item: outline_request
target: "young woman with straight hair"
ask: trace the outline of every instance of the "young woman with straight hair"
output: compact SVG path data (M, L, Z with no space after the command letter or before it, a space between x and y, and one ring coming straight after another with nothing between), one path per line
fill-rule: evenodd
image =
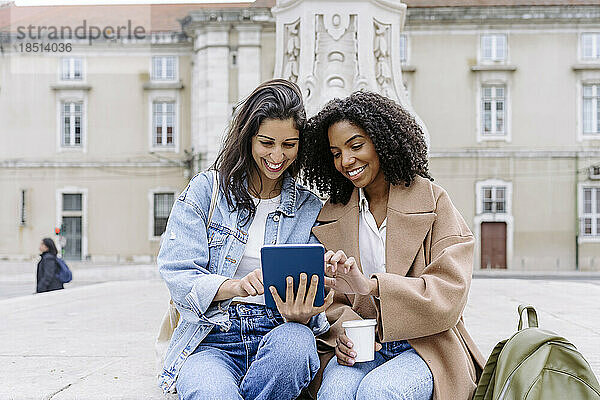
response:
M310 120L302 143L306 150L303 161L306 179L329 197L318 218L319 225L312 230L327 249L327 276L325 284L336 291L334 303L326 312L332 329L317 339L322 351L322 384L318 393L318 399L361 399L466 400L472 398L478 377L485 361L463 325L462 313L467 301L472 271L474 238L444 189L433 183L428 170L427 147L422 131L411 115L391 100L375 93L357 92L344 99L334 99ZM355 363L356 353L342 326L344 320L377 319L377 350L374 361Z
M63 284L58 278L57 275L59 268L57 261L57 249L54 242L51 238L45 238L41 241L39 249L41 258L37 266L37 277L36 292L39 293L61 289L65 288Z
M317 281L301 275L297 296L293 296L293 282L288 278L287 293L273 293L279 310L265 307L259 250L263 244L319 243L311 233L322 204L318 197L297 183L294 178L298 171L299 142L305 126L305 112L299 87L288 81L277 79L259 85L238 107L221 150L212 169L196 175L175 202L169 218L158 258L159 270L182 317L172 337L160 379L164 391L177 390L181 399L295 399L309 383L319 368L315 337L327 331L329 327L324 311L333 301L330 293L322 307L313 307ZM211 195L217 189L218 193L212 217L209 222ZM286 260L281 260L281 268L286 269Z

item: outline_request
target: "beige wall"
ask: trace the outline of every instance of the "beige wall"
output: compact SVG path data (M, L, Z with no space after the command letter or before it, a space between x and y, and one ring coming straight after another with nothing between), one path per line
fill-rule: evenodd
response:
M0 216L0 258L29 257L36 255L40 238L53 235L57 220L57 190L67 187L87 190L87 253L84 258L127 261L152 259L158 251L158 240L150 237L151 215L150 190L166 187L179 193L187 183L183 167L172 165L163 159L181 160L185 158L184 149L191 149L190 128L191 50L186 46L107 49L94 48L72 53L84 56L85 76L82 84L91 86L91 90L53 90L52 85L57 85L60 56L23 56L13 54L0 58L0 124L4 141L0 149L0 161L19 161L22 168L0 168L0 191L3 195ZM179 102L178 135L179 142L178 151L158 151L158 155L150 155L151 127L151 95L176 94ZM87 100L85 139L85 150L57 150L57 103L61 95L81 95L82 92ZM179 75L183 88L174 90L148 90L143 87L149 82L152 54L179 54ZM27 225L19 226L20 193L23 189L27 190L26 201ZM92 163L95 167L83 168L76 166L80 162ZM53 162L66 162L68 166L58 167ZM51 163L47 166L39 166L40 162ZM106 163L120 163L116 167Z
M512 145L530 148L573 149L579 146L577 139L577 80L571 68L577 63L577 47L578 35L571 32L561 33L525 34L510 34L508 40L511 51L511 63L517 65L511 90L512 106Z
M469 59L475 56L477 42L474 36L468 35L449 35L445 33L438 34L417 34L409 36L409 44L411 51L409 60L411 65L416 67L416 71L411 74L411 80L410 95L413 106L428 128L431 140L431 150L436 151L442 149L458 149L472 146L476 143L475 130L475 98L472 89L473 74L469 69Z
M267 26L263 26L260 35L260 83L272 79L275 65L276 48L275 45L275 32L274 27ZM236 104L243 99L239 99L239 89L238 74L239 68L243 68L238 59L238 65L234 66L230 64L229 73L229 99L231 104ZM236 29L229 30L229 43L232 48L237 48L239 34Z
M0 169L0 190L3 194L3 211L0 215L0 258L33 257L38 254L39 241L44 237L54 237L54 229L57 223L57 191L67 188L75 188L85 190L87 201L87 210L84 206L84 224L87 219L87 228L84 233L88 240L88 253L83 257L90 256L92 260L109 260L132 261L136 259L149 261L157 254L159 242L156 238L151 238L152 220L151 190L161 188L165 190L171 189L178 193L184 189L187 181L179 168L98 169L80 168L38 168L34 169ZM20 192L23 188L27 190L27 222L25 226L19 226L19 212Z
M20 158L37 158L50 155L47 149L56 149L56 109L50 84L56 81L58 61L56 57L7 56L0 57L4 72L0 88L0 125L9 141L0 147L0 155L1 159Z
M16 133L6 146L0 146L0 159L45 160L103 160L130 157L155 159L149 156L151 135L150 118L150 92L142 87L148 82L151 59L150 49L140 49L136 52L125 49L119 52L107 51L84 56L87 69L83 85L90 85L91 90L53 90L51 86L59 83L58 76L60 57L52 56L29 56L11 55L5 58L5 67L8 71L0 84L0 124L6 131ZM58 120L57 116L59 96L77 96L81 91L87 98L87 128L85 132L86 153L77 150L57 151ZM179 56L179 72L184 88L170 92L177 92L179 100L179 154L190 147L190 109L191 55ZM175 55L182 49L174 49ZM158 54L166 54L164 49Z
M265 81L273 78L275 63L276 54L275 31L274 26L273 28L267 27L263 27L261 35L261 81Z
M472 230L477 234L481 216L477 215L476 182L488 179L504 180L512 185L512 247L509 267L515 269L546 269L570 270L575 269L577 221L578 217L577 190L579 184L589 182L584 170L591 165L600 162L598 158L575 159L575 152L600 149L600 139L579 141L580 107L578 86L585 73L575 72L572 67L582 62L578 58L579 32L593 29L581 26L578 31L566 26L539 27L529 26L493 25L493 32L507 33L508 59L505 64L517 66L515 71L472 71L471 67L477 64L481 33L489 30L491 26L457 25L442 25L431 27L413 26L408 22L409 49L408 65L416 70L405 74L413 106L427 125L431 140L431 172L438 183L445 187ZM478 141L479 89L482 82L507 82L508 96L510 141ZM600 270L600 242L579 241L579 267L583 270ZM494 149L507 153L505 158L468 155L468 152ZM571 155L557 155L565 151L571 151Z
M408 30L410 51L409 64L417 69L413 72L405 73L408 82L413 105L428 127L431 137L431 151L458 149L469 147L514 147L534 149L553 149L578 148L582 145L577 140L578 113L577 102L577 87L580 76L571 69L577 62L578 34L570 31L547 31L520 33L507 30L509 51L507 64L516 66L516 71L474 72L469 68L477 63L480 30L469 31L415 32ZM496 141L477 143L478 89L481 83L496 78L508 81L509 103L512 112L510 124L512 142Z

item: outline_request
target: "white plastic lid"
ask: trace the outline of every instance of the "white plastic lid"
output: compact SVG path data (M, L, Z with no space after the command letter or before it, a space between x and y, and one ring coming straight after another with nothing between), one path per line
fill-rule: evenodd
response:
M376 326L378 322L374 319L366 319L364 320L356 320L346 321L342 323L342 327L345 328L365 327Z

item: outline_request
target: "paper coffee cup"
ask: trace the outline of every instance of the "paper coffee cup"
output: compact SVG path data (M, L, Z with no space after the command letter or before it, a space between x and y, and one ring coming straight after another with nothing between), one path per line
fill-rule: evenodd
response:
M346 336L352 341L353 345L352 350L356 353L355 362L362 362L374 360L375 330L377 323L375 319L368 319L364 320L358 320L346 321L342 323L342 326L345 330Z

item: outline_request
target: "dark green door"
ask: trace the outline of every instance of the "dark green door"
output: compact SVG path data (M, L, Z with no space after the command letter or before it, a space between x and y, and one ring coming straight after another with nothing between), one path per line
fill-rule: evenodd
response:
M82 255L82 217L63 217L63 234L66 240L66 244L64 247L64 257L67 259L75 260L80 260Z

